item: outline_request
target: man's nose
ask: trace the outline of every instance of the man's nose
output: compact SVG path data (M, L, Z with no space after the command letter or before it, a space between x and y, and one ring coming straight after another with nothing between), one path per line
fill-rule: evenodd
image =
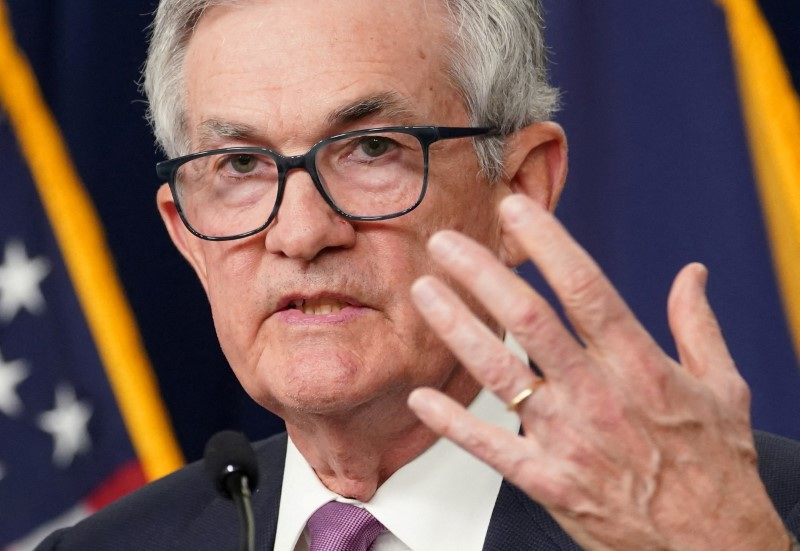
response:
M309 174L303 170L293 170L288 173L283 197L277 215L267 229L265 238L267 250L271 253L302 260L309 261L325 250L333 248L351 248L355 243L355 229L352 223L339 215L329 206L316 188Z

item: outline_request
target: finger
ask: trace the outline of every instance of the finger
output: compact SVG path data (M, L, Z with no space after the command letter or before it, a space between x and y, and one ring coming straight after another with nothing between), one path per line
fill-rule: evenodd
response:
M451 440L456 444L492 467L510 481L526 491L535 499L539 496L547 496L555 493L548 483L555 477L549 477L546 470L546 457L543 449L535 439L530 437L521 437L511 432L478 420L457 403L440 392L427 388L420 388L412 392L408 400L409 408L434 432Z
M514 195L507 198L501 203L500 212L504 228L526 251L562 303L565 313L584 342L605 354L623 353L634 345L637 351L645 350L649 352L658 349L655 343L638 321L598 266L586 251L580 247L557 220L537 203L522 195Z
M731 392L738 392L729 385L744 385L739 375L724 339L717 319L708 302L705 290L708 272L702 264L693 263L683 268L676 278L671 290L668 301L668 316L670 328L675 340L681 364L697 378L706 382L712 389L721 390L731 397ZM746 386L737 393L746 392ZM740 396L741 399L747 400L747 396Z
M523 280L498 261L490 251L461 234L451 231L442 231L434 235L429 242L429 249L433 258L457 281L484 305L490 314L513 335L546 376L557 379L583 361L583 349L566 328L548 303Z
M466 306L456 294L441 282L430 275L417 280L413 285L411 291L412 299L423 317L440 338L446 343L460 361L480 383L498 396L502 400L509 403L521 390L534 383L535 377L527 365L509 350L503 344Z

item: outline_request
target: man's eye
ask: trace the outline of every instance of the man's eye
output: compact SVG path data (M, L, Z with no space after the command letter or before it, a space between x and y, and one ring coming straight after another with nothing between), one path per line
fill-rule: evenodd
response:
M370 157L377 157L384 154L392 146L392 140L381 137L366 137L360 141L359 146L363 153Z
M255 157L248 155L238 155L230 159L230 164L233 169L237 172L242 173L247 173L252 172L255 167L256 161Z

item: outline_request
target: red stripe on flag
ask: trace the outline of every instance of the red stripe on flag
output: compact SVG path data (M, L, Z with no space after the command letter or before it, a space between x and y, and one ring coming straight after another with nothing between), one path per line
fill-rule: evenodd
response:
M83 502L93 511L98 510L106 505L138 488L146 483L146 479L140 463L136 460L132 460L119 468L115 471L97 487L94 490Z

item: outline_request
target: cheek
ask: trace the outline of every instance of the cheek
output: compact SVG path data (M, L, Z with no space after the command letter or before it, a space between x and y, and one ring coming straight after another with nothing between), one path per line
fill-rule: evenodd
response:
M499 216L495 205L503 191L482 181L475 181L474 177L467 185L473 187L470 193L464 193L464 180L442 186L432 195L428 210L420 213L423 220L419 225L425 228L421 233L420 250L424 251L425 268L419 273L427 273L435 276L453 288L475 315L492 329L499 332L500 328L487 311L472 295L451 276L447 269L427 254L426 246L428 237L437 231L443 229L459 231L486 247L496 255L500 252L502 243Z
M257 264L251 255L238 253L234 254L216 254L214 258L210 258L207 265L215 268L207 273L207 291L216 331L223 351L232 366L242 365L242 361L246 356L250 344L254 341L264 313L263 298L259 292Z
M491 185L478 176L480 169L471 146L465 146L457 150L448 149L437 152L439 163L431 163L427 196L421 206L425 208L421 214L431 228L431 234L440 229L451 229L463 233L497 252L500 234L499 217L497 207L500 201L507 192L507 186L500 182Z

